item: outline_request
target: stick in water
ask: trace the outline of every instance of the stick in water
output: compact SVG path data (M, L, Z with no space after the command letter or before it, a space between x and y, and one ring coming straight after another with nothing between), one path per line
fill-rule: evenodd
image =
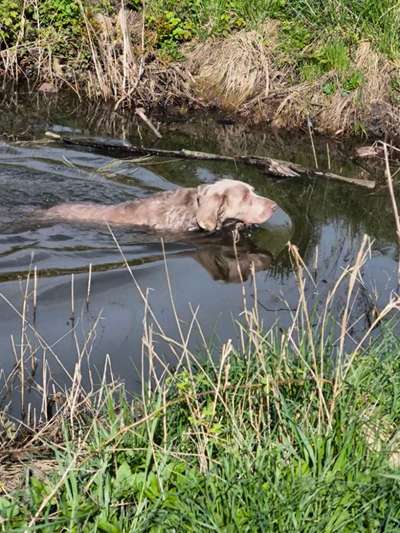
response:
M89 306L90 296L91 288L92 270L92 263L90 263L89 266L88 282L87 291L86 303L87 309Z
M153 132L158 138L162 138L162 136L159 131L152 123L148 117L146 116L143 108L136 108L135 112L143 121Z
M74 275L72 272L71 277L71 318L72 322L74 322L75 316L75 311L74 292Z

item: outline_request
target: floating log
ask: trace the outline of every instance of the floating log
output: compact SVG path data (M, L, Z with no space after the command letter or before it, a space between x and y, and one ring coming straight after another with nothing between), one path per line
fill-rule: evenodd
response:
M331 172L325 172L318 169L305 167L296 163L266 157L249 155L230 156L205 152L184 149L176 150L160 149L156 148L142 147L129 144L105 143L88 139L64 137L47 131L45 135L64 144L84 147L109 153L115 156L126 157L145 155L150 155L169 158L175 158L199 160L228 161L236 163L242 163L258 167L268 174L272 176L284 178L289 177L305 177L309 178L318 177L330 180L339 181L371 189L375 189L375 181L342 176Z

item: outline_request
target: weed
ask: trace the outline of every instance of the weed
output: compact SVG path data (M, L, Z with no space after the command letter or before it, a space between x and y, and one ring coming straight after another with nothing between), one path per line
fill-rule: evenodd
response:
M359 71L354 71L345 79L344 80L342 86L344 92L347 93L351 92L361 87L364 81L364 77L362 73Z
M327 81L329 82L324 83L322 87L322 91L325 95L329 96L333 95L336 91L337 89L337 85L336 83L332 81Z
M0 0L0 49L1 49L13 43L16 39L21 26L21 17L22 7L19 1L13 0Z
M350 65L350 61L348 47L341 41L335 40L321 47L314 53L314 57L323 68L324 71L334 70L340 73L346 72Z
M167 11L158 17L151 16L147 17L147 24L155 31L157 36L156 41L156 45L165 52L169 53L173 57L177 58L180 56L178 48L179 43L180 43L193 39L193 24L189 21L179 17L175 11Z

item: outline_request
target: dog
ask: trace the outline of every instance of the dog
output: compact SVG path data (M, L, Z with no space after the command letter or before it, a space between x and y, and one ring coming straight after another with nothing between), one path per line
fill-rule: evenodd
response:
M146 198L129 201L113 205L99 205L91 203L73 204L68 202L48 209L45 218L54 218L71 221L97 222L117 225L132 225L158 231L163 231L175 233L202 230L210 232L221 229L226 221L236 221L248 226L262 223L269 219L278 206L275 202L267 198L255 194L253 187L243 182L229 179L223 179L211 184L204 184L191 188L181 188L171 191L156 193Z

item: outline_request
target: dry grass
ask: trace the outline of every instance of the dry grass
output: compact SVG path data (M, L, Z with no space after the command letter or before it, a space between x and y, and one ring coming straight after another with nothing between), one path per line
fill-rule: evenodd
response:
M293 85L286 88L286 93L279 106L273 119L274 125L285 128L300 127L306 123L308 117L313 117L316 126L322 131L336 134L351 133L357 123L361 124L368 130L380 134L384 131L393 131L399 124L400 116L396 107L390 104L390 85L393 75L400 67L372 49L370 43L364 42L359 45L355 55L354 70L362 74L363 80L361 86L348 94L338 91L330 96L324 94L322 88L329 81L335 82L337 76L336 72L328 72L316 81Z
M142 17L129 11L122 6L116 18L98 14L93 23L85 15L85 21L94 69L89 75L86 86L89 96L93 98L100 96L107 100L114 99L117 108L125 100L130 98L138 88L144 70L143 55L137 54L137 47L141 47Z
M237 111L245 104L257 105L260 101L269 97L271 90L275 90L280 83L281 73L272 67L271 56L277 41L277 23L270 22L266 24L259 31L241 31L223 39L211 39L205 43L199 44L187 54L186 68L190 71L192 83L191 88L195 95L205 103L217 105L225 109Z
M38 39L27 43L23 22L16 42L13 46L0 51L0 68L4 74L4 78L22 79L27 76L25 71L27 56L33 58L37 81L49 83L55 90L64 85L71 87L80 97L84 94L93 100L100 99L112 101L116 110L121 106L142 106L146 108L157 106L182 105L217 108L246 117L253 122L272 122L275 127L292 129L306 126L310 117L315 127L324 132L338 134L352 133L357 127L377 135L387 134L394 137L398 135L400 120L399 108L393 96L392 81L398 78L400 65L378 51L367 41L361 42L353 53L348 73L344 74L333 69L318 76L311 81L300 81L301 55L308 51L293 51L294 58L282 51L282 35L280 22L268 20L256 29L234 32L226 37L210 37L204 42L194 41L181 47L182 60L167 59L156 47L154 32L145 27L146 8L140 13L128 10L123 0L115 16L89 13L81 1L81 9L84 22L83 39L90 52L90 68L79 71L79 59L70 58L67 65L62 64L53 51L59 38L56 32L48 30L44 35L40 32L41 18L37 18ZM361 75L363 80L359 86L347 92L342 89L342 77L352 72ZM332 94L326 94L325 86L330 83L338 87ZM36 0L27 3L38 11ZM317 50L323 43L314 42L312 46Z
M85 454L86 437L82 435L82 429L87 423L87 416L95 422L110 397L117 394L120 386L114 379L109 360L106 361L100 386L95 388L93 378L89 375L90 390L82 387L82 367L88 367L99 317L95 321L83 345L77 344L76 366L72 374L65 370L66 387L60 387L51 374L49 362L51 358L63 369L62 362L54 349L40 336L35 327L32 307L35 297L29 276L25 285L22 313L14 308L21 321L21 337L17 340L11 339L13 345L21 346L16 358L15 369L8 378L3 393L16 388L20 390L23 419L9 420L6 411L1 412L0 429L0 456L3 466L0 482L0 490L7 492L24 482L26 469L32 469L42 477L52 470L54 465L48 457L63 448L64 424L68 421L72 439L76 439L79 444L74 459L74 468ZM363 288L362 269L370 254L371 242L366 235L354 263L348 266L331 288L322 306L317 325L311 310L311 304L306 297L308 285L316 288L313 276L307 269L295 246L289 245L297 280L299 295L298 306L292 314L292 324L279 340L276 331L264 332L257 305L249 305L245 286L242 282L243 314L239 324L240 351L244 356L258 359L263 369L266 346L279 344L282 361L291 353L298 357L315 386L315 394L319 404L319 423L327 427L331 426L349 374L358 358L362 356L372 334L383 320L399 309L399 299L396 295L376 315L375 319L357 343L353 337L352 327L364 317L355 315L356 303ZM143 403L137 406L134 427L147 422L171 405L166 403L154 412L146 412L146 400L151 390L163 391L163 376L173 381L182 369L188 371L193 388L196 380L194 369L203 374L203 364L190 348L191 335L197 330L203 340L203 352L208 355L218 378L216 383L209 381L210 394L218 401L223 401L223 390L229 387L229 358L234 349L230 340L221 346L220 361L216 366L205 335L197 318L197 310L193 310L185 332L181 326L181 320L176 311L173 288L165 260L166 277L172 312L175 317L179 335L176 339L169 336L160 325L156 311L150 305L146 289L140 286L117 241L112 234L130 276L143 301L144 306L142 364L147 361L150 375L142 375L142 391ZM197 451L202 472L208 468L207 450L209 435L201 423L194 438L198 444ZM30 387L36 389L42 399L39 408L24 404L24 386L30 374ZM336 337L332 338L332 322L339 292L344 287L348 287L341 317L336 317ZM176 360L174 372L165 364L163 354L158 351L159 340L167 343ZM186 398L194 419L202 419L202 396ZM335 347L337 362L334 375L328 373L326 367L327 345ZM124 434L132 429L131 425L121 428L113 438L116 446ZM396 465L398 451L396 447L390 459ZM331 391L329 402L325 396L328 382ZM376 440L383 446L383 434ZM76 323L69 333L75 336ZM253 270L253 290L257 293ZM349 344L353 346L350 352L346 348ZM252 383L249 390L259 385ZM233 424L236 415L231 412ZM162 378L156 368L161 369Z

